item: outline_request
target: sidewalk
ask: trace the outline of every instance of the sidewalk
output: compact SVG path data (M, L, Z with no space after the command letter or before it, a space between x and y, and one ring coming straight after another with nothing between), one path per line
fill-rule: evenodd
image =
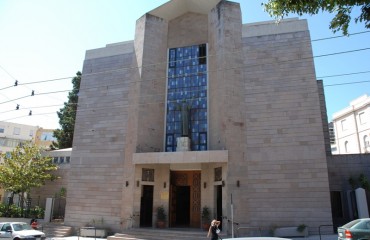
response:
M101 238L87 237L69 236L71 237L55 238L48 238L45 240L106 240L106 238ZM289 239L296 240L320 240L320 236L318 235L311 235L313 236L295 238L291 238ZM338 239L338 235L336 234L332 234L334 235L323 235L321 236L321 240L336 240Z

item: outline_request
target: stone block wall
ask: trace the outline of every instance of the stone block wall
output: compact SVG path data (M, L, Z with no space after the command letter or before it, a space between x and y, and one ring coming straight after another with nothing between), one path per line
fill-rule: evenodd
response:
M136 65L136 59L133 53L133 44L130 42L119 45L108 46L104 49L99 49L88 52L84 64L79 99L79 104L77 113L68 187L65 224L77 227L83 226L95 219L104 219L105 224L112 226L114 231L118 231L121 220L122 194L125 181L123 164L125 160L124 148L127 141L126 137L128 117L129 101L128 96L133 86L133 82L138 76ZM114 47L114 51L109 50Z
M309 34L306 21L288 22L285 26L283 22L278 25L272 22L268 23L257 24L255 32L252 25L245 26L245 32L243 40L243 61L245 113L246 123L245 132L246 154L240 164L248 165L248 172L240 177L248 187L240 190L243 199L234 204L242 210L237 213L239 218L248 214L247 224L268 227L274 224L280 227L304 224L317 231L316 227L322 224L331 224L331 210L323 126L318 86L316 80ZM243 208L246 201L249 207Z

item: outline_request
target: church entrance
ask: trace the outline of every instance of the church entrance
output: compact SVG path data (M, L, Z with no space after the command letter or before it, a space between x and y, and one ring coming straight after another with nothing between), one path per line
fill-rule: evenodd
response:
M170 227L184 227L199 228L201 223L200 220L200 200L201 202L200 193L201 189L200 184L201 171L171 171L170 180L170 200L169 223Z

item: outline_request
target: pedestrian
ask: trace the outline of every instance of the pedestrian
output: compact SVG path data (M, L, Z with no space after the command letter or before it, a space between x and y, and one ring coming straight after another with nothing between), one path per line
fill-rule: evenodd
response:
M211 235L211 240L218 240L219 238L218 233L219 235L220 231L218 227L220 225L220 221L214 220L212 220L211 225L208 232L207 237L210 237Z
M31 227L36 230L37 230L38 227L38 223L36 218L35 220L33 220L32 224L31 222Z

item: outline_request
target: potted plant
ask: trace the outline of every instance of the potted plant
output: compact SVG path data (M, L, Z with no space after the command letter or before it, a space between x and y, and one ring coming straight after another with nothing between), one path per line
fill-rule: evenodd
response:
M210 212L208 207L206 206L204 206L202 210L202 226L204 230L208 231L210 226Z
M165 228L166 220L166 216L165 211L163 206L159 206L157 209L157 228Z

